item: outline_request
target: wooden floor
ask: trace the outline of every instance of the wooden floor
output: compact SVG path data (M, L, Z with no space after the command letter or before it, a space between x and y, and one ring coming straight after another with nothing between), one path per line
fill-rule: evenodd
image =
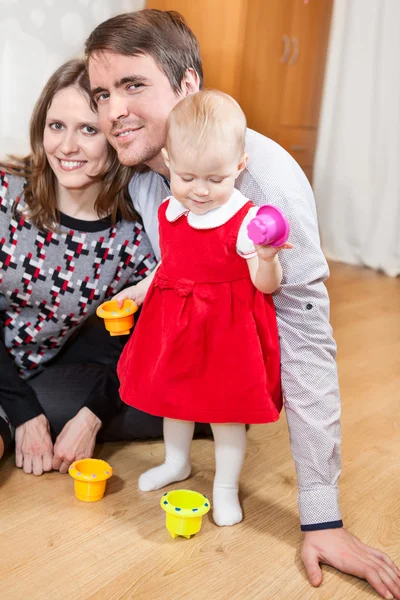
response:
M290 600L325 599L350 600L379 597L365 583L324 567L324 585L315 591L307 583L298 552L300 538L296 498L295 472L290 452L285 417L278 423L270 426L253 426L249 433L249 448L243 475L242 494L245 517L244 523L232 528L218 528L206 516L201 532L192 539L171 539L164 525L164 515L159 507L160 491L144 495L137 490L137 478L142 471L161 460L163 452L161 442L98 447L97 455L111 462L116 475L109 481L107 498L96 504L85 504L74 499L71 477L52 473L39 478L25 475L7 458L0 472L0 600L117 600L133 598L137 600ZM371 271L333 264L329 287L332 299L332 320L339 349L338 359L343 401L343 474L341 480L341 504L346 525L363 540L384 550L400 563L400 280L390 279ZM194 488L211 497L213 471L213 444L209 441L195 441L193 451L194 475L182 487Z

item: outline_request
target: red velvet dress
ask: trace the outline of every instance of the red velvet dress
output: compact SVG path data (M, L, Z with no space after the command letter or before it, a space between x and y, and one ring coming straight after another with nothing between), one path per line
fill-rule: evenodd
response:
M166 218L169 199L159 207L159 221L161 256L162 262L148 291L138 323L121 356L118 366L121 399L126 403L150 414L181 420L216 423L264 423L276 421L282 407L279 342L274 304L271 296L263 294L252 285L246 260L237 254L236 245L239 229L252 203L248 202L223 225L207 229L196 229L189 225L186 213L171 223Z

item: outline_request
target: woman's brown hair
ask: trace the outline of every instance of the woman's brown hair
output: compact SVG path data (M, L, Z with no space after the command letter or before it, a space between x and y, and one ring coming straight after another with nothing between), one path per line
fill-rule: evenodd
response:
M64 64L51 76L36 103L30 122L30 137L31 153L23 158L10 157L12 162L0 162L0 169L10 174L15 174L27 178L27 184L24 189L24 199L27 206L27 218L40 230L56 230L59 223L59 214L56 195L56 178L47 160L43 144L43 138L47 112L56 93L71 86L77 87L83 91L92 107L89 81L84 60L76 59ZM110 214L114 224L118 215L127 220L134 220L137 216L134 210L132 203L127 194L127 185L132 175L132 169L120 164L115 150L109 145L109 154L104 173L98 175L94 180L102 179L103 184L95 205L99 217Z

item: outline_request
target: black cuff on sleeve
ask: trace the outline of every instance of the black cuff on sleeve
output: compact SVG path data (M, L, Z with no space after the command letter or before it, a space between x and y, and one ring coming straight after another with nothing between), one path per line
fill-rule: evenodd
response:
M115 368L111 365L104 365L102 377L97 381L84 406L90 409L101 421L103 425L107 425L112 418L117 415L122 407L122 403L119 396L119 383Z
M2 372L0 379L0 403L12 425L16 427L36 417L44 412L38 400L35 392L28 383L20 378L13 364L9 365L0 364Z
M0 403L12 425L16 427L30 420L43 413L35 392L29 384L24 380L20 376L13 360L7 351L3 341L3 328L0 321Z
M3 440L4 448L4 452L6 451L11 444L12 440L12 437L10 427L6 420L1 417L0 418L0 435Z
M338 520L336 521L329 522L307 525L301 525L301 531L305 532L310 531L341 528L343 527L343 522L342 520Z
M1 400L1 403L13 427L17 427L22 424L44 413L44 412L37 399L35 392L30 387L23 398L17 393L14 394L14 390L8 390L7 395L7 403Z

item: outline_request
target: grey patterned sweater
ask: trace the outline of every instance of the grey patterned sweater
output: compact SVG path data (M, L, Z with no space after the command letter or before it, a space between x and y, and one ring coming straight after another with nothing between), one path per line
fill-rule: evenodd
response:
M24 410L24 399L17 397L11 409L9 399L16 391L11 383L17 381L14 376L10 385L5 361L11 360L20 378L25 381L42 370L47 361L55 357L70 336L83 321L95 312L98 305L129 283L134 283L144 277L155 265L152 249L140 223L131 223L121 220L113 227L109 218L93 221L84 221L61 215L59 232L40 232L27 220L22 211L24 207L23 190L25 182L22 178L0 173L0 319L3 331L2 350L4 359L0 363L0 400L12 423L17 424L35 416Z

